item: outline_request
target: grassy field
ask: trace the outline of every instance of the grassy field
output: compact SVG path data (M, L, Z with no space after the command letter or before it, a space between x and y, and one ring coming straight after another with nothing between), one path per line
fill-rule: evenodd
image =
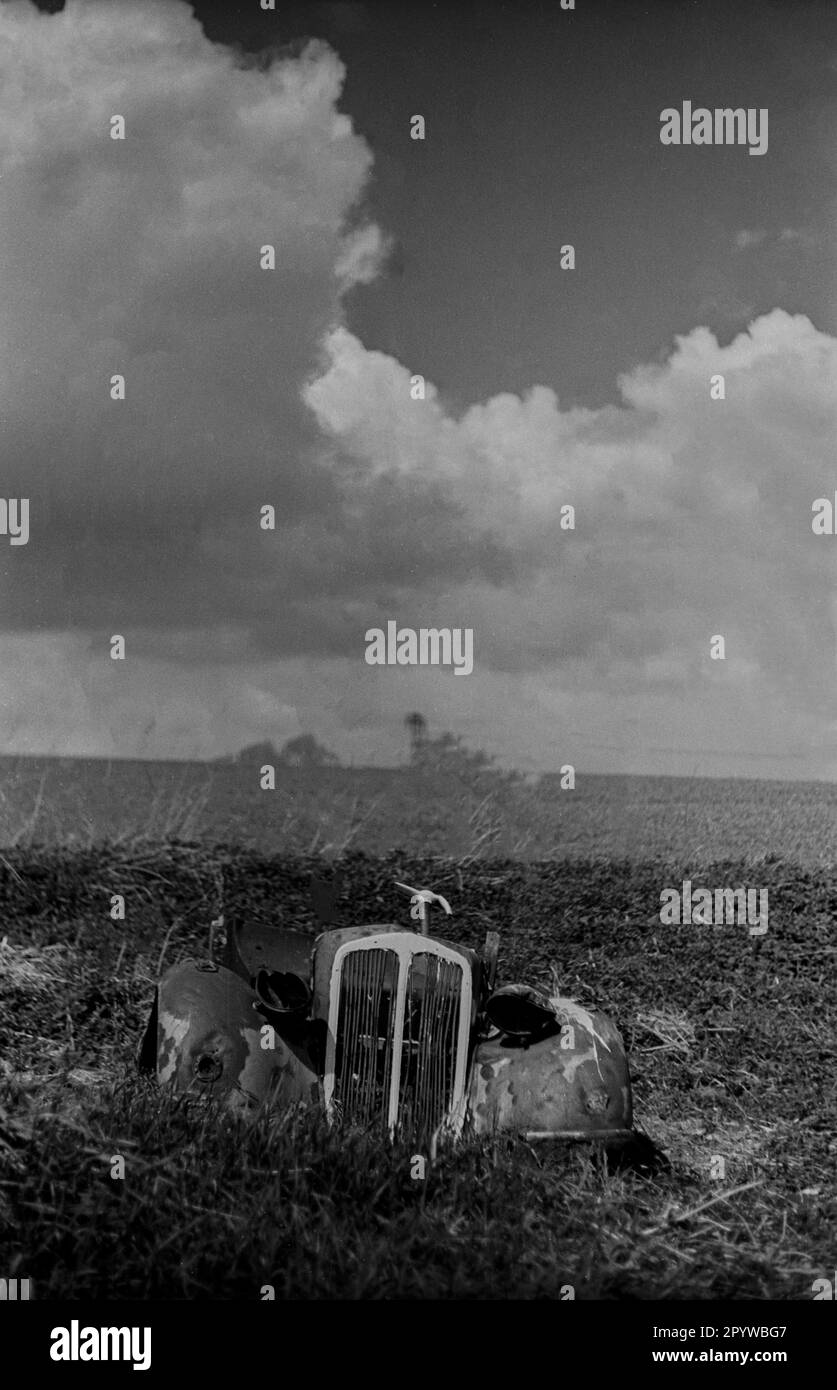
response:
M474 768L466 759L448 759L427 770L326 768L312 772L277 768L275 791L260 790L258 765L33 758L0 758L0 845L93 845L104 841L165 843L176 837L206 844L231 843L268 853L339 853L355 847L377 855L406 849L468 862L502 855L525 859L602 857L707 861L730 857L756 861L771 853L802 864L835 865L837 784L627 776L577 776L574 790L561 790L559 778L546 776L536 783Z
M131 1064L158 971L187 954L205 955L208 923L219 914L314 927L308 884L322 858L173 841L36 847L22 834L0 857L0 1274L33 1277L37 1297L258 1299L267 1284L278 1298L558 1298L566 1285L580 1298L812 1298L812 1282L834 1270L835 1026L828 1002L834 975L834 872L814 854L700 857L691 830L669 858L599 856L529 863L466 850L461 860L420 859L406 851L378 858L348 849L343 858L345 923L405 916L394 879L431 884L450 897L458 939L476 945L490 923L502 930L500 979L545 981L554 967L563 992L608 1009L630 1045L637 1125L648 1139L622 1167L585 1148L479 1141L442 1155L423 1182L410 1179L410 1149L330 1134L318 1119L301 1115L244 1129L164 1101ZM659 892L688 876L706 886L758 885L770 892L770 930L758 938L742 927L660 926ZM110 894L126 895L127 922L109 920ZM124 1180L110 1177L115 1155L125 1158ZM834 788L814 792L827 807Z

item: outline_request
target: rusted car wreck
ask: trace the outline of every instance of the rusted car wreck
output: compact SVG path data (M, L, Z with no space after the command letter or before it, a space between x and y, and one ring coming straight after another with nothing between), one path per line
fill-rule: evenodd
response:
M304 1103L322 1106L330 1122L426 1136L432 1142L469 1133L515 1132L531 1139L627 1141L632 1133L631 1085L622 1038L608 1016L526 984L495 985L499 934L490 931L479 952L429 933L429 910L435 902L450 916L447 900L432 892L401 885L411 896L411 925L392 923L330 927L318 935L283 927L247 926L229 929L220 960L180 962L160 980L139 1056L140 1066L178 1092L214 1098L241 1114Z

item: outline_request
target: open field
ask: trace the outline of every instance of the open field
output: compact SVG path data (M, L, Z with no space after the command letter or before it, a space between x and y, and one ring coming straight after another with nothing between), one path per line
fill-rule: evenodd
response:
M730 857L756 861L771 853L802 864L834 864L837 823L837 784L578 774L575 789L562 791L558 777L516 782L456 760L427 774L412 769L328 768L312 771L277 768L275 791L260 790L258 765L34 758L0 758L0 845L91 845L101 842L169 841L173 838L235 844L269 853L341 852L353 847L378 855L402 849L468 860L504 855L527 859L561 857L667 858L701 862Z
M392 881L430 883L450 897L458 939L475 946L489 923L502 929L500 979L545 980L554 965L562 991L611 1011L630 1045L637 1123L652 1142L630 1167L610 1168L588 1150L481 1141L442 1156L423 1183L410 1180L410 1153L357 1134L348 1143L308 1117L244 1130L188 1113L136 1077L131 1062L157 972L186 954L205 955L208 922L219 914L314 927L308 884L318 859L175 843L66 849L7 848L0 863L0 1261L4 1274L31 1275L38 1297L256 1298L271 1283L278 1297L556 1297L570 1284L579 1298L811 1298L814 1279L831 1275L835 1245L835 1115L834 924L837 894L832 872L772 856L757 865L743 861L573 859L559 864L497 860L465 865L398 854L381 860L350 852L343 858L345 923L403 917L404 901ZM768 887L771 924L763 937L743 927L660 926L659 893L688 874L699 884ZM127 922L112 923L108 909L114 891L126 895ZM124 1182L109 1177L114 1154L127 1160Z

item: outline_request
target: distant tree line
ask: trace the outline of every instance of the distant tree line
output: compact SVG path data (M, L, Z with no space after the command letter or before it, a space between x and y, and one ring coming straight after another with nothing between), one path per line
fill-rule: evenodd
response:
M307 733L291 738L278 750L272 742L268 740L248 745L236 754L218 761L228 762L289 767L319 768L341 766L338 757L321 743L311 734Z
M427 721L421 713L414 711L405 716L404 723L409 735L410 767L425 773L453 773L467 782L490 777L497 781L510 783L519 779L519 774L498 769L490 755L481 750L468 749L459 736L444 732L434 737L429 737ZM279 749L269 740L248 745L236 754L217 761L311 769L342 766L337 755L318 741L314 734L306 733L291 738Z

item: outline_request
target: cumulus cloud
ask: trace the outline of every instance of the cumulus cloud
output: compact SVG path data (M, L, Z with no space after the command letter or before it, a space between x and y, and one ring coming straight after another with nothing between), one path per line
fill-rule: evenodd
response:
M329 337L330 367L305 393L319 420L348 457L375 479L416 477L450 501L463 553L491 538L502 582L474 565L462 581L446 566L425 568L420 588L401 588L399 615L423 605L433 616L476 627L482 661L500 670L560 666L568 683L594 680L617 689L640 682L680 684L709 679L708 638L721 632L741 662L754 662L771 689L790 689L805 706L824 709L831 700L835 667L832 622L833 556L811 531L811 503L827 489L836 419L837 342L804 318L775 310L723 348L707 328L681 336L665 363L640 367L620 378L621 407L562 410L552 389L536 387L523 397L502 395L468 409L458 421L447 416L432 389L424 402L411 401L407 368L369 351L343 328ZM561 530L561 507L575 507L576 531ZM723 374L725 399L710 399L710 380Z
M284 527L332 507L336 482L314 451L312 422L300 399L300 385L315 365L320 336L338 317L341 291L371 276L385 245L376 227L345 228L371 166L371 153L337 106L345 71L336 55L323 44L258 67L207 40L186 5L166 0L109 0L108 5L71 3L61 15L45 16L24 3L0 6L0 75L3 115L0 125L0 274L3 286L3 378L0 386L6 487L31 499L32 539L19 564L7 570L6 626L183 625L231 615L242 620L241 548L254 569L257 611L273 576L269 550L259 559L258 507L273 502ZM126 377L126 401L111 401L108 383L116 372ZM275 245L276 270L260 270L259 249ZM113 114L126 118L126 140L109 138Z

